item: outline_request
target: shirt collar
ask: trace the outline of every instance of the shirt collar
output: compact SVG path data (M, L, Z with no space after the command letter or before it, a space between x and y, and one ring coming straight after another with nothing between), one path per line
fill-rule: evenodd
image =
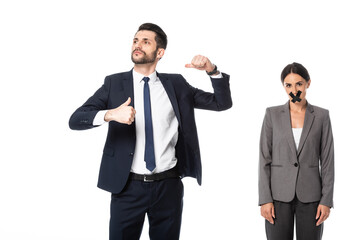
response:
M140 83L145 76L137 72L133 69L133 78L134 82ZM148 76L146 76L150 78L149 82L151 83L152 82L156 82L158 80L157 75L155 70L153 73Z

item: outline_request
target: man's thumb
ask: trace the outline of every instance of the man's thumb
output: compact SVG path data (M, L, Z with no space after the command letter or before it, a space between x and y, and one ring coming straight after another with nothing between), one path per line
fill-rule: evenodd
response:
M131 102L131 98L129 97L126 102L123 103L122 106L128 106Z

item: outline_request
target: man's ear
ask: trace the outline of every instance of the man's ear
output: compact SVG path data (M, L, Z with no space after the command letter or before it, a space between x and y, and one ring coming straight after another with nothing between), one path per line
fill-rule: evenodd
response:
M165 49L161 48L160 47L157 51L157 56L156 57L160 60L163 56L165 53Z

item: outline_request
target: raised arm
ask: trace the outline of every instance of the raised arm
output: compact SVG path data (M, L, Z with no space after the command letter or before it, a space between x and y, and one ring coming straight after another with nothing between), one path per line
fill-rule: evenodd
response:
M198 55L193 58L191 63L184 66L190 68L194 68L200 70L204 70L210 75L214 93L210 93L193 87L189 85L193 93L194 103L194 107L202 109L220 111L228 109L232 107L232 102L229 82L230 76L224 73L220 73L207 57Z

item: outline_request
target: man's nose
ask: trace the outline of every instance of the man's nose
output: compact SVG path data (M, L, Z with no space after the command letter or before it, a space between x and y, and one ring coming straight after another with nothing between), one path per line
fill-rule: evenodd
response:
M140 42L138 42L134 43L135 50L136 49L141 49L142 46Z

